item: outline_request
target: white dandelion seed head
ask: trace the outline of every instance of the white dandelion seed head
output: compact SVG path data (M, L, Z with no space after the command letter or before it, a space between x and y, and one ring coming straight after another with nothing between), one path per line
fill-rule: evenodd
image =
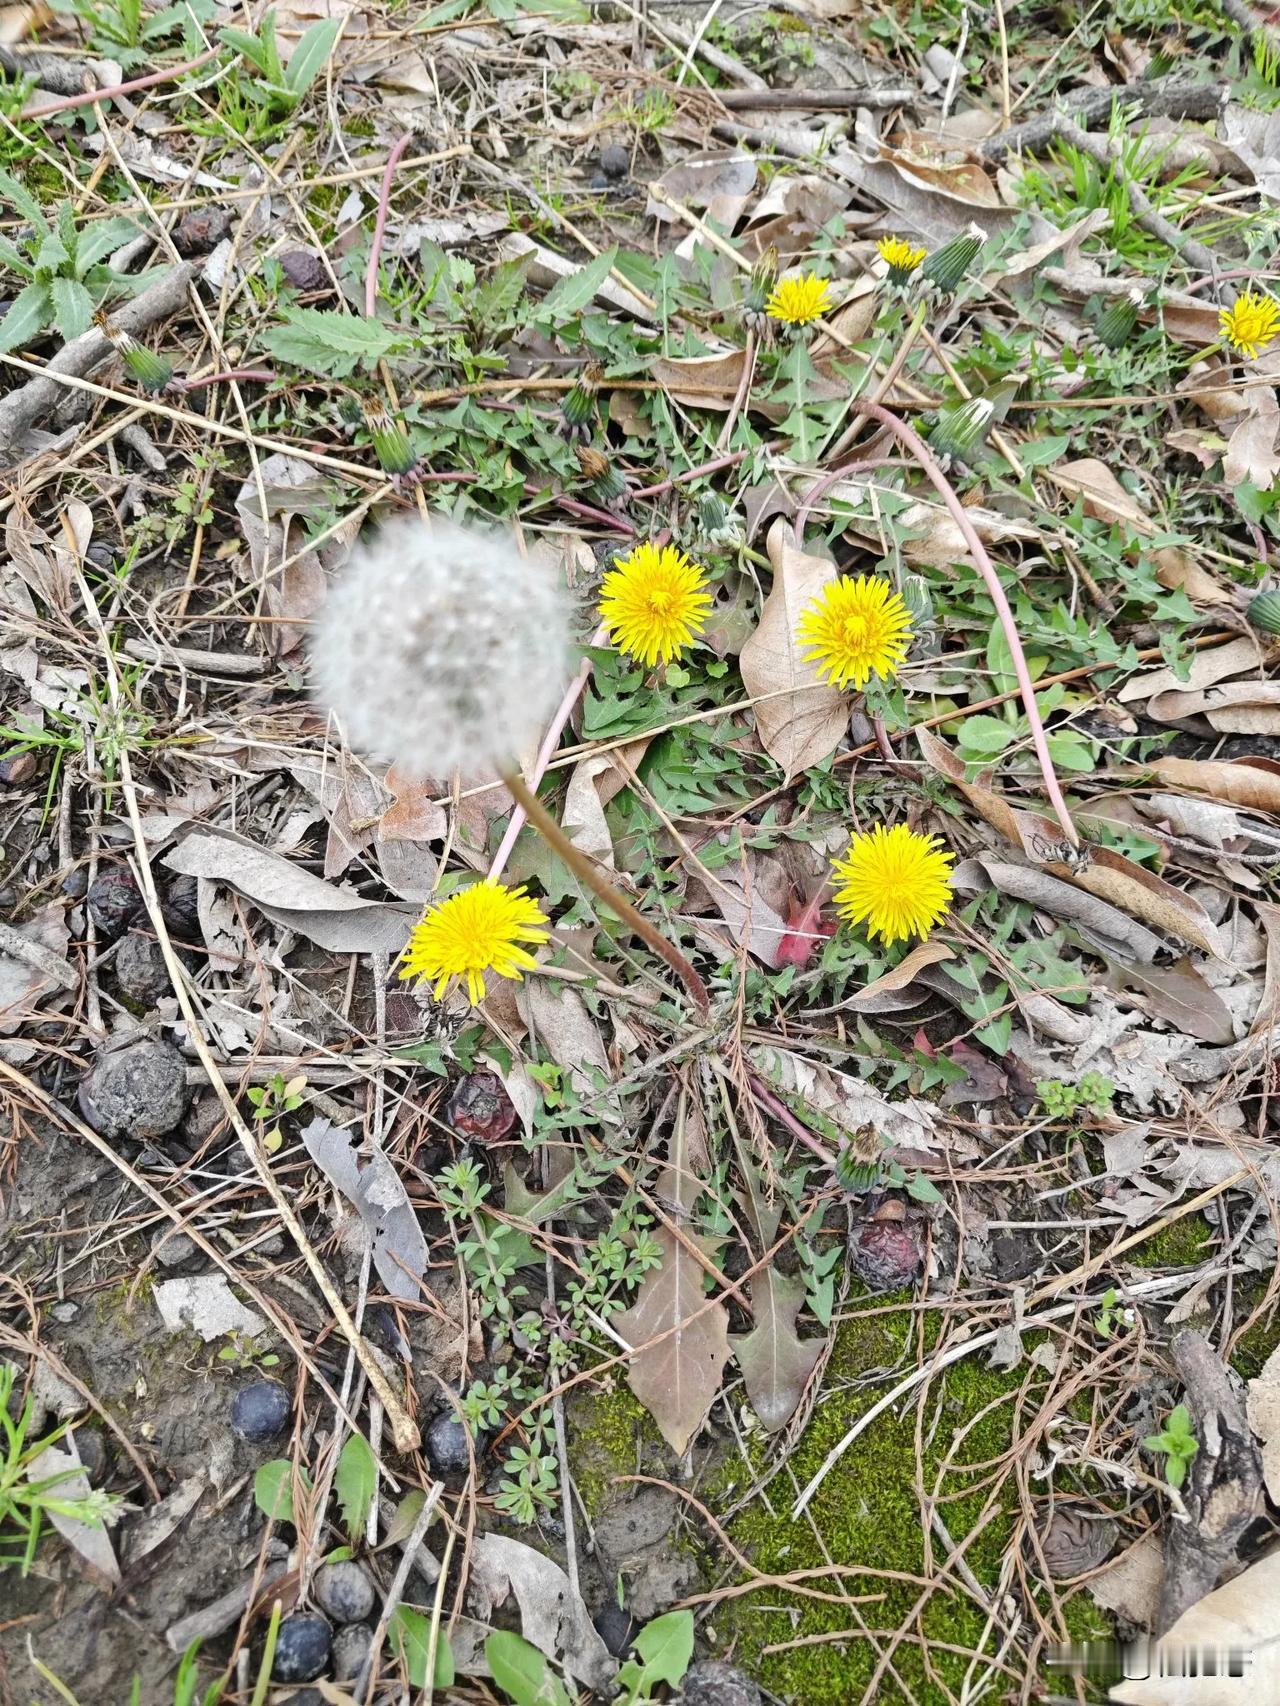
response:
M350 745L418 777L482 776L507 767L536 743L561 697L571 669L568 604L564 591L544 566L521 556L510 536L464 528L434 515L428 525L416 518L394 522L357 547L330 592L310 647L314 697L335 715Z

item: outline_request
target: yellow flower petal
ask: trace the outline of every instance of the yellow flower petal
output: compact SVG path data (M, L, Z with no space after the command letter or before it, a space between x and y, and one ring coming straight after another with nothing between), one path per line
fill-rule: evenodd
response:
M885 945L914 937L925 938L948 911L952 896L950 869L955 856L944 849L938 837L914 832L903 824L888 828L879 826L867 834L853 834L846 855L832 862L838 884L833 897L842 919L851 924L866 923L869 935L878 936Z
M1280 328L1280 304L1270 295L1249 289L1243 293L1230 308L1223 308L1219 314L1220 331L1226 342L1246 358L1253 359L1275 339Z
M612 643L622 652L649 667L670 661L702 633L712 602L703 570L673 545L656 546L645 541L617 561L602 582L599 615Z
M828 585L813 606L801 616L797 631L800 642L808 648L804 657L818 664L818 672L841 690L850 682L860 692L873 674L885 682L892 679L905 659L912 632L910 615L902 599L883 578L871 576L840 577Z
M469 1001L476 1006L486 995L485 972L520 982L523 971L535 967L536 961L523 944L544 945L549 938L548 920L537 902L528 896L524 887L511 888L485 879L428 908L412 933L400 975L404 979L430 979L436 1000L442 999L454 980L465 982Z
M822 316L831 306L830 286L826 280L813 274L780 279L766 303L766 311L770 317L791 325L802 326Z
M890 281L895 284L904 284L924 260L927 251L923 248L914 248L904 239L897 237L883 237L877 243L877 251L888 267Z

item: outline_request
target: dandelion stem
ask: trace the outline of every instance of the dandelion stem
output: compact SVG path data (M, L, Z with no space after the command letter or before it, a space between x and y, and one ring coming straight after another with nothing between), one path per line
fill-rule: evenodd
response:
M547 729L539 748L529 780L530 786L536 791L558 746L561 735L594 667L589 649ZM526 820L526 815L522 806L517 803L490 867L489 876L493 882L500 878ZM604 645L607 631L601 626L595 631L588 648Z
M1016 622L994 564L971 519L944 473L919 435L895 414L870 400L853 402L852 410L870 417L889 429L912 455L937 491L959 528L971 556L988 589L1010 651L1032 739L1047 794L1059 822L1073 845L1079 845L1079 837L1058 782Z
M365 316L371 320L376 314L378 273L382 246L388 217L391 188L396 167L409 144L411 133L405 132L396 142L389 154L383 174L372 242L366 271L365 290Z
M687 958L650 923L570 840L515 769L503 773L503 781L530 823L544 838L574 874L607 906L657 953L679 977L700 1016L705 1019L711 1010L706 985Z

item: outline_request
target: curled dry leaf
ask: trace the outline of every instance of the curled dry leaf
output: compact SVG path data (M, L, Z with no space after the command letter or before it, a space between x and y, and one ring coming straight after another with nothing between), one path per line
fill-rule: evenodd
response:
M1221 645L1197 651L1190 662L1188 674L1182 680L1166 665L1131 677L1116 690L1116 699L1125 704L1147 701L1168 693L1183 692L1200 692L1249 670L1258 670L1262 657L1259 640L1248 635L1242 635Z
M495 1612L513 1597L518 1607L521 1634L583 1687L607 1696L611 1691L617 1666L593 1625L589 1611L562 1568L527 1544L492 1532L476 1539L471 1550L467 1597L482 1624L491 1624ZM488 1674L485 1666L471 1674Z
M667 1224L658 1224L651 1234L662 1249L662 1264L644 1275L631 1308L614 1318L614 1325L633 1350L627 1378L634 1394L650 1412L671 1448L681 1456L699 1431L718 1392L730 1350L728 1307L707 1297L704 1287L705 1270L690 1248L691 1244L709 1257L715 1241L687 1232L679 1239ZM671 1137L669 1162L654 1187L654 1196L671 1207L676 1223L687 1221L701 1186L692 1158L688 1113L682 1102Z
M1157 721L1178 724L1201 716L1216 732L1247 735L1274 735L1280 732L1280 682L1255 680L1219 683L1202 691L1174 691L1158 694L1148 702L1147 714Z
M1271 1353L1258 1375L1247 1383L1247 1415L1250 1427L1261 1443L1263 1474L1269 1496L1274 1503L1280 1503L1280 1349Z
M373 1263L388 1294L412 1303L421 1302L421 1283L428 1257L426 1242L414 1210L395 1167L382 1150L373 1144L362 1154L359 1134L316 1116L301 1132L302 1141L313 1161L356 1211L370 1236Z
M988 855L979 855L955 868L952 882L965 893L985 892L992 884L1000 892L1072 922L1102 950L1150 963L1163 946L1161 939L1119 909L1034 865L1013 865Z
M1265 813L1280 815L1280 763L1272 759L1248 757L1224 761L1193 760L1176 757L1154 759L1144 768L1166 785Z
M743 152L717 151L688 157L668 169L656 182L672 198L694 208L705 208L710 219L727 229L732 229L745 208L758 176L754 156ZM665 204L650 197L645 213L660 223L673 221L676 217Z
M836 750L848 724L848 708L843 694L821 682L814 664L804 661L797 629L801 616L838 573L832 561L798 550L790 524L779 519L770 529L766 546L774 571L773 585L765 601L758 628L743 647L740 658L741 675L747 693L757 700L754 708L757 732L766 751L784 770L788 777L822 762Z
M71 990L79 980L65 959L69 938L65 907L55 902L39 909L19 925L0 927L0 1036L11 1035L28 1021L37 1003L55 989Z
M672 399L688 406L712 410L729 408L738 392L745 369L746 353L744 349L735 349L711 355L681 358L659 358L652 363L652 377L662 385Z

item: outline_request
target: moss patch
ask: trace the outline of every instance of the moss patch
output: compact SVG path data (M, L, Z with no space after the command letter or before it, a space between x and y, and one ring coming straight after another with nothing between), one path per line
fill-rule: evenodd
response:
M638 1473L645 1455L650 1450L662 1453L660 1475L669 1468L670 1456L651 1417L626 1386L618 1385L613 1390L579 1396L568 1407L569 1459L574 1480L590 1518L594 1521L608 1502L617 1477Z
M1131 1257L1135 1264L1142 1267L1159 1269L1195 1265L1204 1259L1215 1234L1203 1217L1188 1215L1170 1225L1137 1248Z
M768 1488L774 1517L758 1499L733 1522L729 1533L760 1571L780 1575L824 1566L823 1544L835 1564L867 1567L874 1573L844 1580L848 1595L883 1594L881 1602L860 1607L868 1628L894 1631L910 1619L922 1587L874 1571L924 1574L924 1540L916 1488L915 1408L908 1402L904 1415L882 1414L831 1470L810 1506L815 1523L790 1520L791 1482L786 1469ZM875 1674L877 1651L858 1633L854 1608L807 1599L771 1587L725 1603L711 1620L722 1647L732 1642L745 1667L785 1701L824 1706L858 1699ZM906 1310L842 1325L824 1380L824 1394L789 1466L797 1488L804 1486L858 1415L871 1406L885 1388L855 1384L870 1370L912 1366L910 1339L915 1318ZM924 1411L923 1484L927 1494L957 1432L973 1422L954 1455L960 1465L998 1458L1011 1444L1012 1404L992 1402L1017 1389L1026 1368L1006 1375L987 1369L980 1354L946 1370L931 1383ZM963 1652L947 1653L941 1642L973 1651L983 1639L985 1614L963 1590L932 1592L920 1621L930 1646L927 1662L918 1643L902 1642L892 1660L894 1670L916 1700L940 1698L939 1676L957 1692L969 1661ZM994 1588L1011 1533L1009 1517L1015 1498L1012 1488L963 1556L982 1584ZM957 1544L972 1530L987 1500L986 1490L968 1491L985 1477L951 1469L941 1493L963 1495L939 1509ZM848 1631L848 1638L770 1653L770 1646ZM899 1684L887 1674L878 1685L878 1700L903 1699ZM727 1485L707 1498L712 1510L736 1496ZM831 1578L808 1584L835 1592ZM946 1550L934 1540L935 1568Z

